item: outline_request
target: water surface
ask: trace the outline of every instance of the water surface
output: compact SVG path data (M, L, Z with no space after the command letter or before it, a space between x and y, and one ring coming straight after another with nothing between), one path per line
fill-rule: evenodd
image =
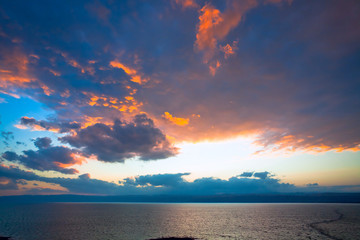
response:
M228 239L360 239L360 204L354 204L204 204L161 204L105 203L43 203L41 204L1 204L0 209L0 235L12 237L16 240L43 240L86 239L90 240L95 239L141 240L160 237L180 237L189 236L201 239L215 240Z

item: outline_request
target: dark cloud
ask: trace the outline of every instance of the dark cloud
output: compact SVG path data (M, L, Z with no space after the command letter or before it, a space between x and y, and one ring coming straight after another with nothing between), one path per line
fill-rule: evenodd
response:
M90 179L90 177L84 177L87 174L81 175L77 178L52 178L42 177L37 175L32 172L22 170L15 166L10 166L0 165L0 175L8 179L16 180L20 179L30 181L40 181L48 183L57 184L61 185L63 187L67 188L70 192L74 193L106 194L115 194L118 189L118 185L108 182L100 180L94 179Z
M9 161L16 161L18 158L18 156L15 152L7 151L3 153L1 157L4 159L8 160Z
M3 131L2 130L1 135L4 140L3 139L3 143L5 146L9 146L9 141L14 140L14 137L12 132L7 132Z
M252 177L254 173L255 172L243 172L243 173L238 176L240 177Z
M80 149L84 152L89 155L93 154L97 156L99 160L107 162L122 162L127 159L137 157L143 160L153 160L167 158L173 156L177 153L177 148L173 147L171 143L167 139L160 129L156 128L152 120L143 114L141 115L136 115L132 122L123 122L117 119L112 126L98 123L78 131L76 135L72 136L66 136L59 139L62 141Z
M20 120L20 124L24 126L33 128L37 129L50 130L55 131L61 133L69 132L69 131L78 129L82 126L79 123L73 122L55 121L57 120L48 121L40 120L40 121L33 118L26 117L22 117Z
M35 139L34 144L37 148L42 149L50 147L52 141L51 139L47 137L42 137L44 138L39 138Z
M11 179L16 180L20 179L32 181L33 180L40 180L43 178L30 171L25 171L18 168L19 167L12 166L8 166L0 164L0 176Z
M263 172L256 172L252 175L257 178L264 179L268 178L272 175L268 172L267 171Z
M22 155L19 155L14 152L8 151L4 152L1 157L6 160L12 162L20 163L29 168L34 169L41 171L49 171L51 170L60 172L66 174L74 174L78 172L75 168L68 168L66 167L82 162L73 155L79 153L73 150L66 147L58 146L51 146L51 139L47 138L37 138L34 143L38 148L38 151L30 150L25 150Z
M67 189L68 193L79 194L124 195L154 195L158 194L181 195L195 195L199 196L204 195L233 194L251 194L274 193L317 192L349 192L358 191L359 186L343 186L327 187L317 186L315 189L313 186L305 187L297 187L288 183L282 183L277 179L270 176L264 179L256 178L233 177L227 180L212 178L201 178L191 182L186 181L181 177L188 175L188 173L166 174L161 174L138 176L134 178L128 178L118 184L101 180L91 178L89 174L83 174L75 178L51 178L39 176L31 172L22 170L14 166L10 166L0 165L0 176L5 177L7 182L12 182L8 187L14 187L13 183L20 184L22 180L31 181L39 181L61 186Z
M206 195L219 194L264 193L287 192L292 192L298 190L294 185L285 183L280 183L278 179L272 178L264 179L252 178L242 178L234 177L227 180L223 180L214 178L203 178L197 179L193 182L188 182L181 178L189 173L165 174L161 174L138 176L133 179L128 178L123 180L120 185L114 183L96 179L92 179L89 174L84 174L77 177L79 178L53 178L41 177L31 172L27 172L13 166L9 166L0 165L0 175L10 179L17 180L21 179L30 181L34 180L57 184L69 190L70 193L95 194L118 195L145 195L160 194L183 195Z
M21 185L27 185L27 182L24 180L20 179L16 181L18 182L17 183Z
M149 184L153 186L159 186L174 187L184 182L183 178L181 177L188 175L190 175L190 173L178 173L176 174L164 174L148 175L138 176L134 178L127 178L123 180L125 181L121 181L121 183L132 185L137 185L144 186Z
M309 187L317 187L320 185L317 183L310 183L305 186Z
M12 179L4 177L0 177L0 191L3 190L18 190L18 187L16 181Z
M192 182L189 182L183 179L183 176L189 175L189 173L179 173L175 174L161 174L138 176L134 178L128 178L121 182L124 187L129 186L141 186L141 189L152 190L149 192L161 193L165 194L200 195L227 194L259 193L284 192L292 192L298 190L293 184L282 183L277 179L269 176L268 178L259 178L259 177L253 178L233 177L227 180L212 178L203 178L197 179ZM258 173L261 177L265 174L262 172ZM157 187L152 189L153 186Z
M262 179L270 178L271 177L275 175L271 175L271 173L266 171L264 172L244 172L241 174L237 176L240 177L244 177L248 178L252 177Z
M257 193L282 192L291 192L296 189L295 185L282 183L276 178L266 177L271 174L267 172L254 172L254 178L233 177L227 180L215 178L202 178L194 180L194 182L188 182L183 179L183 176L189 175L189 173L166 174L162 174L138 176L134 178L128 178L123 182L124 186L130 185L146 187L147 186L163 186L158 190L170 194L199 195L228 194Z
M13 132L8 132L10 131L7 132L3 131L2 130L1 135L6 141L13 140L14 139Z

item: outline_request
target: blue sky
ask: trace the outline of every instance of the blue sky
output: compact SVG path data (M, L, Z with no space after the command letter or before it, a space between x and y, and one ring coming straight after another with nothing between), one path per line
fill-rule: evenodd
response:
M147 194L151 193L190 194L246 193L313 191L358 191L360 183L360 94L360 29L359 2L280 0L211 1L189 0L154 1L118 1L3 1L0 7L0 129L1 133L0 158L0 195L72 193L81 194Z

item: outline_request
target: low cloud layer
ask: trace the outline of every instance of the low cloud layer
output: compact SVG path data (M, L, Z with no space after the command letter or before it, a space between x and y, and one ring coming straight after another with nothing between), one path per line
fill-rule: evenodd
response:
M3 186L8 188L15 187L14 183L21 180L32 181L39 181L56 184L67 189L69 193L94 194L121 195L145 195L160 194L183 195L202 195L225 194L260 193L292 192L298 190L295 186L291 184L280 183L279 179L273 178L264 179L258 178L245 178L233 177L227 180L223 180L214 178L201 178L191 182L186 181L182 177L190 174L188 173L166 174L161 174L137 176L133 178L126 178L118 184L96 179L92 179L89 174L85 174L81 175L76 178L53 178L41 177L31 172L27 172L14 166L10 166L0 165L0 174L12 184Z
M263 178L264 172L260 173L254 172L253 177L238 177L244 174L224 180L216 178L202 178L196 179L191 183L182 178L190 173L163 174L145 175L132 178L127 178L117 184L115 183L91 178L90 174L83 174L75 178L54 178L42 177L30 172L22 170L17 167L13 166L0 165L0 174L2 177L0 185L0 195L6 195L7 191L17 189L21 186L26 186L28 181L36 181L54 184L65 189L60 191L57 189L48 189L47 194L59 193L107 195L155 195L159 194L178 195L190 195L195 196L229 194L253 194L276 193L316 192L346 192L357 191L358 186L344 186L324 187L312 184L305 187L298 187L292 184L282 182L274 176ZM23 194L39 191L46 193L47 188L33 187L23 190ZM261 177L255 177L259 173Z

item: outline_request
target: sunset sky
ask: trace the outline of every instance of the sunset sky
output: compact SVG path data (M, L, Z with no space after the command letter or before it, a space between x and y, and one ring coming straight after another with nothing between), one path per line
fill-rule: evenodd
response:
M93 1L10 1L0 0L0 195L39 194L94 194L109 195L146 194L227 194L289 192L360 192L360 1L302 0L231 0L205 1L198 0L128 1L99 0Z

